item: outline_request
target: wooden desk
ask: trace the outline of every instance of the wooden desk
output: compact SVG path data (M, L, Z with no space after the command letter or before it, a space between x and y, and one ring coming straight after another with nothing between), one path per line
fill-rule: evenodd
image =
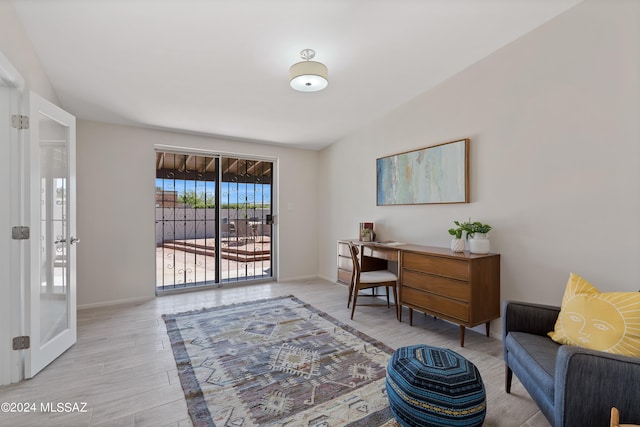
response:
M351 260L346 264L342 258L349 255L348 245L350 241L361 246L363 269L385 269L387 260L398 260L399 292L400 306L409 307L409 320L412 325L414 309L455 323L460 326L460 344L464 347L465 328L485 324L486 335L489 336L490 321L500 317L500 254L485 254L455 253L446 248L412 245L391 246L354 240L340 240L338 244L338 281L349 284L351 276Z
M387 261L398 262L400 257L400 253L397 247L385 245L375 242L363 242L356 240L351 240L347 239L338 241L337 256L337 281L344 284L349 285L351 280L352 270L352 263L349 248L349 242L359 246L359 254L362 271L374 271L389 268ZM393 272L398 274L398 271Z
M351 280L352 270L352 263L349 248L349 242L353 243L359 246L359 255L362 271L368 271L383 270L388 268L387 261L398 262L399 258L399 250L390 246L385 246L375 242L363 242L356 240L338 240L337 259L337 264L338 270L337 277L337 281L344 284L349 285Z

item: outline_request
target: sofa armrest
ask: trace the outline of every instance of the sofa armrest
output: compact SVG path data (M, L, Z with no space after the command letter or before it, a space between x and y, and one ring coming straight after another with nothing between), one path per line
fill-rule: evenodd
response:
M502 326L503 342L508 332L514 331L527 333L544 336L549 332L554 330L556 320L560 312L560 307L554 306L531 303L514 301L504 301L503 305Z
M615 406L624 416L623 422L640 423L640 395L637 388L640 383L640 358L617 355L573 346L563 345L558 352L556 363L554 407L555 415L554 425L567 427L592 425L605 426L609 424L611 407Z

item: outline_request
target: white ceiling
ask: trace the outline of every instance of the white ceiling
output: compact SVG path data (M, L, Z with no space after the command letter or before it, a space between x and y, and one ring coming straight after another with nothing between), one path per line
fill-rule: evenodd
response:
M83 119L207 134L236 139L283 144L310 149L321 149L375 120L580 2L579 0L73 0L13 0L14 7L64 109ZM300 60L299 52L307 47L316 50L316 60L328 66L330 84L325 91L314 93L297 93L289 87L288 68Z

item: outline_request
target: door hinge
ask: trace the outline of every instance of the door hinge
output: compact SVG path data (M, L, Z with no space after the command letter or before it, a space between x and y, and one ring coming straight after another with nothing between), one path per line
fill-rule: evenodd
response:
M21 336L13 338L12 343L13 341L13 350L20 350L29 349L30 347L30 337L28 336Z
M28 226L15 226L13 227L12 228L12 239L17 240L25 240L29 239L30 235L30 230Z
M13 127L20 130L25 129L29 129L29 116L21 115L12 115L11 118L11 123L12 127Z

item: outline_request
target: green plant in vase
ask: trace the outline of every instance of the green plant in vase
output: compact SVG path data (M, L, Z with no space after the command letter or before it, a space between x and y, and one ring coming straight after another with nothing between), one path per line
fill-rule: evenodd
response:
M457 227L448 230L449 234L453 236L451 248L454 252L464 252L464 240L462 240L462 234L465 233L465 238L471 242L469 244L470 252L482 254L489 252L489 241L485 235L492 229L492 226L477 221L472 222L470 218L467 222L454 221L454 223Z
M489 224L483 224L480 222L472 222L470 221L464 224L467 233L467 237L473 238L477 232L478 234L486 235L492 228Z
M477 221L472 223L470 219L466 226L467 238L470 238L469 243L469 248L471 253L481 254L485 254L489 253L490 243L489 239L487 238L487 234L492 228L491 226Z
M462 238L462 234L466 231L465 224L467 223L461 223L458 221L454 221L454 224L458 227L452 228L448 230L449 234L453 236L451 244L451 250L454 252L464 252L465 248L465 242Z

